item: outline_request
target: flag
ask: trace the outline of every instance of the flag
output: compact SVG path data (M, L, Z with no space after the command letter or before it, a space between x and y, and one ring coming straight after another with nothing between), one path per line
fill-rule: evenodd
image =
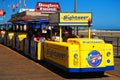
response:
M24 6L26 9L26 0L24 0Z
M18 0L18 4L17 2L16 7L17 9L21 3L21 0Z
M12 9L13 13L15 10L15 6L16 5L12 4Z

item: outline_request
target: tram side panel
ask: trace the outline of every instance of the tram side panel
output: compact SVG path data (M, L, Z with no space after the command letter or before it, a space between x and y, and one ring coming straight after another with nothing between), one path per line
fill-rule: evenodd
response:
M37 42L36 42L33 40L31 40L30 43L30 55L32 59L36 60L37 58Z
M30 43L29 45L29 39L25 38L23 47L24 49L23 50L24 54L28 56L29 54L29 47Z
M8 32L7 37L7 46L12 46L13 42L12 44L13 35L14 37L14 32Z
M5 32L1 31L0 32L0 43L3 43L4 41Z
M43 51L44 49L43 44L45 43L41 42L36 42L33 40L29 41L31 42L30 45L31 43L30 48L30 54L28 55L30 55L32 59L37 60L43 60L44 58L44 57L43 53L44 55Z
M56 66L59 67L64 70L68 72L71 70L68 68L79 68L80 66L80 64L79 59L77 59L74 57L79 55L79 45L73 44L69 44L64 42L58 43L60 42L45 42L44 47L44 52L45 60L50 63L51 63Z
M24 43L24 48L23 46L24 49L23 50L24 54L31 57L32 59L37 60L43 60L44 59L43 52L44 49L43 44L45 43L41 42L36 42L32 39L29 39L25 38Z
M19 52L19 50L22 51L23 51L24 40L27 36L27 34L23 33L18 33L20 34L16 35L15 39L16 41L15 42L16 46L15 44L15 50L16 48Z
M2 34L0 34L0 43L2 43L4 38L4 35Z
M3 40L3 44L6 45L7 43L7 34L4 34Z

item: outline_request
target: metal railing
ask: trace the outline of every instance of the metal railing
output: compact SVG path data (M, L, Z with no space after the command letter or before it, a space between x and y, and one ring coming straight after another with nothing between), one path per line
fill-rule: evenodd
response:
M106 43L111 43L113 46L114 54L115 55L113 56L120 57L120 37L113 37L103 36L99 36L99 38L104 39Z

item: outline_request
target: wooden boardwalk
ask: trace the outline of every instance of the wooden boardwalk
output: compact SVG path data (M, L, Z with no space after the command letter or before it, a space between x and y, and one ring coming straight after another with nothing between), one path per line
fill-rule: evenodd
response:
M67 74L58 69L54 69L56 68L53 66L51 67L48 63L48 67L46 67L46 63L42 62L42 64L38 62L36 62L28 58L13 50L5 46L0 44L0 80L67 80L65 79L70 80L82 80L80 79L85 80L83 79L88 80L99 80L97 79L102 80L120 80L119 78L120 78L120 77L117 77L112 76L112 74L116 75L120 75L120 68L119 61L120 63L120 58L115 58L115 70L111 71L106 71L109 73L111 73L111 76L105 74L102 78L98 76L94 76L85 75L80 76L79 74L68 74L67 72Z
M48 69L33 61L27 58L12 50L11 49L4 46L0 44L0 80L62 80L64 79L60 76L52 72Z

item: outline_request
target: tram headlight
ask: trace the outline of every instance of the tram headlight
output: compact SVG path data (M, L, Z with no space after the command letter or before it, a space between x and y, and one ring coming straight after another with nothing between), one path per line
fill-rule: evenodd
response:
M109 52L107 52L107 56L109 57L111 53Z
M108 58L107 63L110 63L110 60Z
M78 58L78 54L74 54L74 58Z

